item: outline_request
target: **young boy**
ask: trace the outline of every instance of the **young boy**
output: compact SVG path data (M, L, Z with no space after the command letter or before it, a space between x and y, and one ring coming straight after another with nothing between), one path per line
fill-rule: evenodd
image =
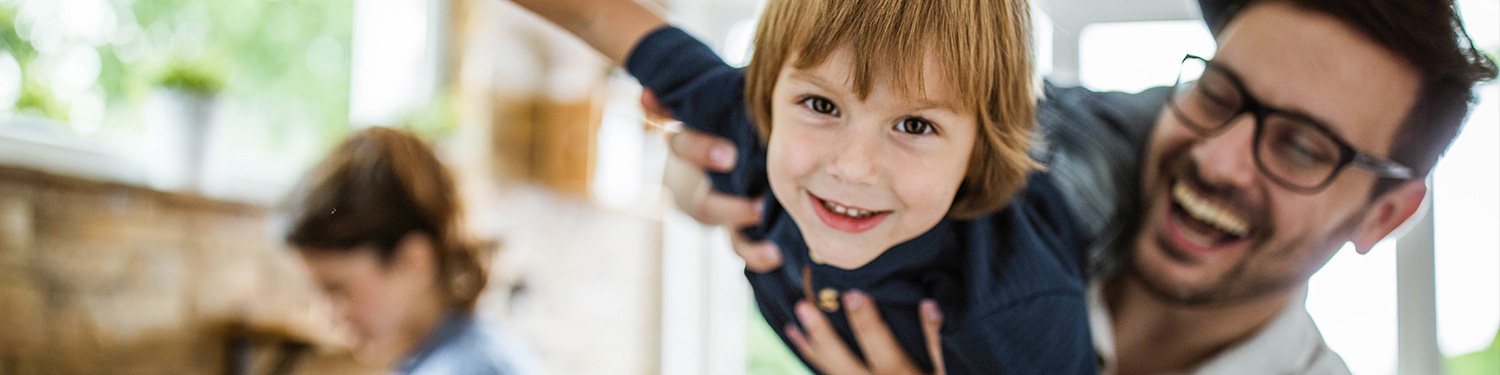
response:
M707 47L631 0L589 2L522 0L517 1L576 34L636 76L675 117L694 129L732 139L741 151L734 172L712 177L716 189L745 196L761 196L770 189L761 225L745 232L754 238L769 238L783 251L783 267L764 273L746 272L763 315L774 328L796 322L796 302L806 299L817 305L856 354L860 352L838 300L845 291L858 290L870 295L905 351L926 371L932 368L916 313L919 299L936 299L947 317L942 332L943 360L950 373L1095 373L1097 369L1087 326L1079 252L1082 247L1060 194L1044 174L1027 175L1036 165L1027 154L1035 102L1030 62L1028 9L1024 0L770 0L757 31L753 59L744 72L726 65Z

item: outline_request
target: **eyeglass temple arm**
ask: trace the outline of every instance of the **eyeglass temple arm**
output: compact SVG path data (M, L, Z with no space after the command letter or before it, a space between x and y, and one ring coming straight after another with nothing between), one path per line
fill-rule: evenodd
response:
M1374 157L1364 153L1357 153L1351 163L1360 168L1373 172L1381 177L1399 179L1409 179L1415 177L1413 171L1408 167L1398 163Z

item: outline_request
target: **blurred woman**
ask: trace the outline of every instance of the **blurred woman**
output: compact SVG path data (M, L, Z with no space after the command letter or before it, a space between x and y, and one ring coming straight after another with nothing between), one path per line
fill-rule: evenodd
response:
M287 243L297 251L333 304L336 312L353 334L355 358L366 364L387 367L397 374L516 374L522 371L518 347L495 328L476 321L473 307L487 279L480 249L466 237L453 180L426 144L406 132L385 128L370 128L353 135L310 171L289 199Z

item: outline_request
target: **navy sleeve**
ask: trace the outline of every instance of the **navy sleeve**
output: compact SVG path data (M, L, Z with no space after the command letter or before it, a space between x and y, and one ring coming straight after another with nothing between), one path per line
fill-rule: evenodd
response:
M952 303L942 306L955 325L944 327L944 355L950 369L962 369L970 373L997 374L1092 374L1097 372L1097 360L1088 323L1081 249L1085 239L1080 234L1065 196L1046 173L1034 173L1028 177L1026 188L1001 212L976 219L964 227L971 247L963 259L965 274L971 275L967 294L969 311L946 311Z
M945 360L949 368L965 368L978 373L1013 374L1098 374L1098 364L1086 318L1086 304L1080 296L1069 294L1040 295L1034 299L977 316L969 321L978 323L955 330L944 338ZM1079 317L1076 319L1062 319L1058 317Z
M676 27L666 26L649 33L635 47L626 60L625 67L646 88L652 91L663 106L678 120L691 129L731 140L738 147L738 160L735 169L729 173L709 173L714 188L720 191L747 197L757 197L766 193L765 160L764 147L755 126L750 122L744 99L744 73L726 64L706 45Z

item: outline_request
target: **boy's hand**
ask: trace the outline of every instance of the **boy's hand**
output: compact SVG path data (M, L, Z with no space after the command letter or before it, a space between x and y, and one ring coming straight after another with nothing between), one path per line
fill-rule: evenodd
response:
M740 228L758 223L764 206L763 199L750 199L714 192L705 175L705 170L726 172L733 168L736 160L736 148L731 142L709 135L685 130L670 136L669 145L674 157L669 160L665 173L664 183L671 192L678 207L690 216L704 224ZM781 254L778 248L769 242L750 242L739 235L737 231L731 230L732 248L745 261L747 270L760 273L775 269L781 265ZM657 106L654 97L649 97L649 92L641 99L648 113L666 113Z
M801 325L807 330L806 334L791 324L785 330L798 352L822 372L837 375L854 375L921 374L920 370L902 350L887 325L880 316L871 298L862 292L850 291L843 295L843 305L855 336L867 361L862 361L850 351L819 311L808 301L800 301L796 307L796 314ZM929 354L934 362L935 374L941 375L945 374L939 334L943 319L934 301L925 300L920 304L923 331Z

